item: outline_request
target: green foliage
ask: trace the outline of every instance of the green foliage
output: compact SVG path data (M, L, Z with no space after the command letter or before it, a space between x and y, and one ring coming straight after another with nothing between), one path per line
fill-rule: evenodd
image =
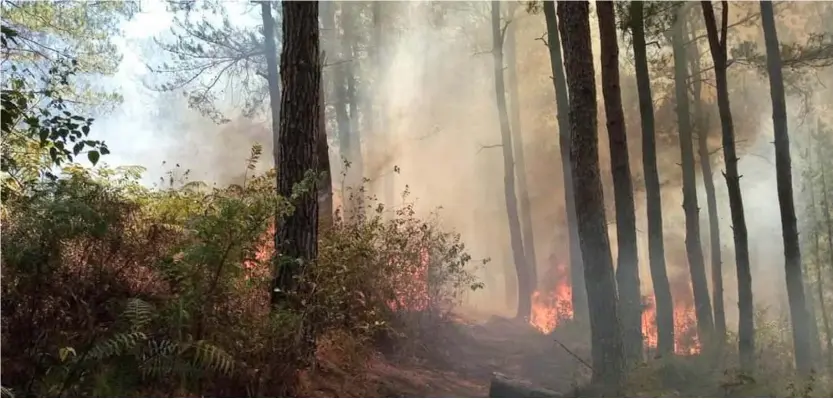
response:
M48 76L49 65L71 59L77 60L77 72L85 78L93 78L114 74L121 60L116 46L113 41L114 35L119 32L119 25L125 18L129 18L137 11L138 2L130 1L110 2L62 1L58 2L3 0L0 4L3 26L15 30L19 39L4 49L3 59L23 70L30 70L36 79L40 74ZM60 96L89 111L93 108L109 108L120 101L120 96L116 93L101 90L92 84L92 79L79 79L74 85L60 87Z
M234 84L236 91L242 93L243 104L239 104L243 110L244 115L251 116L262 110L268 98L268 86L266 80L266 61L263 50L263 36L262 29L243 27L230 21L225 2L213 1L194 2L190 1L180 2L170 2L176 14L171 32L173 40L156 39L156 44L172 56L170 62L150 66L151 70L167 78L155 88L162 91L185 90L190 106L218 123L224 123L230 120L220 111L217 101L224 100L221 96L228 84ZM276 37L277 43L280 44L280 37Z
M275 174L249 175L263 150L255 145L246 164L247 175L241 185L210 189L181 179L166 187L147 189L138 184L141 168L86 168L69 163L56 178L37 181L4 204L2 265L3 383L15 393L26 396L157 396L162 394L228 396L285 396L291 393L299 371L310 362L299 349L300 332L310 328L329 351L349 347L357 355L381 340L401 349L403 340L422 339L453 305L461 292L478 286L465 264L470 260L457 236L440 230L434 221L419 221L412 206L401 208L389 222L381 217L385 207L373 205L372 216L340 221L320 239L320 257L304 280L314 289L298 293L303 308L274 310L269 303L272 272L274 221L292 211L291 202L275 196Z
M78 62L61 60L53 63L46 74L41 75L33 74L30 69L21 69L12 63L4 79L0 103L0 126L4 138L2 146L2 185L4 201L11 194L18 195L41 176L53 177L50 171L52 166L59 166L84 152L94 166L102 156L110 152L103 141L87 139L93 119L74 114L62 94L70 85L70 79L78 69ZM4 25L2 33L3 50L8 51L10 43L16 43L21 39L16 31Z

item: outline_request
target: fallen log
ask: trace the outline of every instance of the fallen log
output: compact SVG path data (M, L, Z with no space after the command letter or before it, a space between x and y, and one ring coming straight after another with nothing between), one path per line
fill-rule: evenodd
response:
M518 379L514 379L499 373L493 373L490 385L489 393L489 397L494 398L561 398L562 395L554 391L534 386L530 383L526 381Z

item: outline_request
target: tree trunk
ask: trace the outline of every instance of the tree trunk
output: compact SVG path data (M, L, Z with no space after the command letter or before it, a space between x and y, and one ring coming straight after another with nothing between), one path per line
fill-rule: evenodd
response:
M617 305L616 285L607 231L602 184L600 176L598 150L596 90L589 20L589 3L585 1L566 1L558 4L559 27L565 54L565 67L567 80L569 84L571 136L571 161L575 187L575 198L581 247L585 265L585 276L590 316L593 368L593 379L597 384L618 386L622 382L624 361L622 338Z
M491 8L495 88L497 109L500 123L502 149L504 161L504 189L509 227L511 245L518 281L518 305L516 317L523 320L527 320L531 312L531 298L533 287L529 270L525 257L522 239L517 200L515 194L515 177L512 144L512 136L507 109L503 71L503 31L501 27L500 8L500 1L492 1Z
M712 293L716 340L723 343L726 333L726 325L723 292L723 281L721 251L721 244L715 188L708 144L708 139L710 131L710 125L708 115L703 109L702 92L702 81L700 76L703 72L700 61L701 55L699 48L695 43L690 46L693 54L690 60L693 79L695 125L698 139L698 150L702 176L707 202L708 213L711 263ZM692 29L692 40L696 37L697 31Z
M761 16L767 55L767 65L770 81L775 142L777 189L781 214L782 232L784 244L786 281L792 324L796 367L801 374L808 374L812 368L812 359L809 342L809 319L807 312L801 265L801 259L792 185L791 160L785 97L779 44L775 24L771 1L760 1Z
M525 380L513 379L499 373L494 373L490 382L489 393L489 398L531 398L535 397L546 398L559 398L564 396L556 392L546 389L534 386Z
M830 212L826 182L825 164L820 164L820 172L822 196L822 200L821 207L827 232L827 240L828 254L830 258L828 265L833 271L833 219ZM831 324L829 320L829 314L825 311L824 296L822 285L822 275L821 271L822 261L820 257L817 261L818 291L822 305L822 313L825 330L828 367L833 371L833 335L831 335ZM819 142L816 147L818 152L817 161L823 162L822 146ZM813 203L816 203L812 197ZM813 192L811 186L811 193Z
M698 334L701 342L706 343L712 336L714 327L702 249L700 241L699 211L697 202L696 179L687 85L687 79L688 75L684 45L685 41L685 11L687 7L683 4L678 11L677 17L672 30L672 42L674 58L675 84L683 181L683 206L685 213L686 234L685 243L694 297L695 309L698 327Z
M277 57L277 50L275 40L275 24L274 19L271 13L271 3L264 0L261 4L262 19L265 44L265 56L267 63L267 80L269 88L271 121L272 127L273 149L274 169L278 171L279 160L278 155L279 141L278 137L280 126L280 95L281 91Z
M392 140L391 133L387 131L388 127L386 109L385 96L382 91L388 68L387 61L387 44L385 40L384 25L384 11L385 1L374 1L372 5L374 30L373 37L374 51L373 51L376 74L373 81L377 86L375 93L378 99L375 107L377 112L375 132L377 136L376 140L380 143L375 147L388 151L391 147ZM395 178L394 165L385 164L379 177L381 181L382 202L388 209L392 209L395 202Z
M602 86L610 149L615 201L618 248L618 262L616 273L625 355L628 362L633 365L642 360L643 350L642 323L642 310L637 247L635 210L626 129L622 105L619 72L619 54L614 6L611 1L596 1L601 46Z
M357 63L354 49L353 20L352 3L342 1L340 23L342 31L340 44L341 54L340 60L341 64L337 67L337 103L339 127L339 144L341 157L345 167L342 185L342 201L346 218L352 217L362 209L362 199L359 189L362 182L363 168L363 161L361 149L361 134L358 128L358 102L354 67Z
M321 88L320 86L321 108L319 118L319 135L317 144L319 164L319 169L322 174L320 183L318 200L319 204L319 231L326 231L332 227L334 211L333 206L333 178L329 155L329 136L327 132L326 107L326 81L323 69L323 60L321 63ZM332 6L330 2L324 1L319 2L320 12L319 18L322 20L322 25L327 29L329 17L330 30L332 26L333 17L331 13ZM326 58L324 52L322 51L321 60Z
M738 170L738 158L736 154L734 129L729 99L727 75L727 53L728 3L722 1L722 11L721 32L718 34L715 16L711 2L701 2L711 52L714 65L717 89L717 98L722 130L722 140L725 166L726 170L725 177L729 198L734 240L738 286L738 303L739 311L738 344L741 367L750 372L754 367L754 309L747 230Z
M284 219L277 230L276 249L279 258L276 282L272 297L273 302L280 302L287 294L298 289L298 277L317 256L317 227L318 222L317 179L306 179L309 172L318 170L317 142L319 137L321 102L320 94L321 76L319 47L318 2L303 2L283 1L283 49L281 59L282 86L277 178L279 195L287 199L292 198L295 185L304 184L309 189L293 201L296 210Z
M657 351L662 355L671 354L674 350L674 324L673 303L665 262L662 214L662 203L657 163L654 113L648 66L644 26L644 3L640 1L631 1L631 17L636 77L642 130L642 157L646 192L650 270L656 306L656 321L658 332Z
M574 319L581 322L587 322L589 318L589 313L585 286L583 261L578 232L573 179L570 158L571 139L570 132L568 89L562 61L561 43L554 1L544 1L543 6L547 27L548 43L557 107L557 118L559 133L559 141L562 169L569 251L570 273L572 292L571 302L573 307Z
M522 230L523 245L533 290L537 288L537 257L535 247L534 233L527 181L525 157L521 130L520 101L517 72L516 45L516 31L517 23L513 21L508 25L506 41L506 53L510 122L510 127L513 134L513 148L516 165L515 171L517 179L517 191ZM514 16L514 7L510 6L510 19Z

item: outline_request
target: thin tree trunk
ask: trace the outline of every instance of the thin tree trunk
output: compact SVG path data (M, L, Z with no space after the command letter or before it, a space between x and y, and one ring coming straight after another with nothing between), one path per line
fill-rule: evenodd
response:
M321 103L320 92L321 79L318 18L318 2L303 2L283 1L283 49L281 59L281 70L282 84L278 157L279 163L277 172L278 194L285 198L291 198L296 185L303 182L309 173L318 169L317 141L319 137ZM317 228L318 222L317 181L313 178L308 190L294 201L295 211L284 219L277 230L276 248L279 258L276 283L273 293L273 302L278 302L289 293L298 289L298 277L317 256Z
M507 109L503 71L504 62L502 49L504 34L501 24L499 1L492 1L491 8L495 88L497 109L500 123L502 149L504 161L504 189L509 227L511 245L518 281L518 305L516 317L523 320L527 320L531 312L531 297L533 288L524 252L515 188L515 177L512 144L512 136Z
M698 150L702 176L707 201L709 228L712 288L712 294L716 339L719 343L724 341L726 334L726 325L723 292L723 282L720 233L715 187L708 144L708 139L710 131L709 115L703 110L702 91L702 80L696 77L703 72L700 61L701 55L699 48L695 43L690 46L693 53L690 60L691 66L691 75L696 76L693 80L695 124L698 142ZM696 36L696 30L692 29L692 38Z
M558 4L557 10L560 30L565 56L565 70L569 86L571 135L571 161L575 187L575 200L582 253L585 260L585 276L590 316L593 368L593 378L596 383L617 386L622 382L624 359L621 329L619 321L616 286L607 230L602 185L599 171L596 90L589 18L589 1L566 1Z
M725 176L728 192L731 212L738 284L738 296L739 318L738 344L741 366L745 370L749 371L753 370L755 363L754 322L754 309L747 229L745 218L735 144L735 138L729 98L727 75L727 52L728 2L722 2L722 12L721 31L718 35L715 15L711 2L705 1L701 3L712 57L715 68L719 111L721 120L723 152L726 171Z
M790 147L780 51L771 1L760 1L762 23L767 53L767 64L769 75L773 113L773 119L775 142L777 189L781 213L782 232L784 244L786 280L792 324L796 369L802 374L809 374L813 366L809 338L808 318L801 266L801 259L792 183Z
M825 330L825 341L827 364L829 369L833 371L833 332L826 307L824 296L822 267L823 263L819 246L819 229L817 226L814 230L816 248L817 278L817 291L820 298L821 307L823 322ZM825 164L820 164L821 178L822 202L821 207L827 231L827 240L828 254L830 258L828 266L833 267L833 221L830 214L826 182ZM817 143L816 146L818 153L817 162L823 162L822 147L821 143ZM813 185L810 186L811 200L815 210L816 205Z
M373 37L374 51L373 51L376 74L374 81L376 88L375 93L378 98L376 106L377 115L375 132L377 136L376 139L379 143L376 147L387 151L391 149L392 140L391 133L387 131L388 126L385 97L383 90L383 84L387 75L387 44L385 40L384 25L384 8L387 4L383 1L374 1L372 5L374 30ZM395 201L395 178L394 165L385 164L381 172L381 196L383 204L389 209L393 209Z
M513 148L516 165L515 170L517 181L517 191L522 229L522 234L525 257L531 277L529 278L534 291L537 287L537 258L535 246L533 223L531 216L531 208L528 190L525 157L522 138L517 70L516 47L516 22L511 21L507 29L506 44L506 57L509 103L510 127L513 134ZM510 18L514 18L514 7L510 7Z
M572 166L570 162L571 135L570 130L568 89L562 61L561 43L554 1L544 1L543 6L547 27L548 43L557 109L557 118L559 133L559 142L562 165L563 185L564 189L566 218L568 234L570 273L572 292L571 302L573 307L574 319L580 322L588 322L589 314L584 276L584 268L578 232L578 224L576 212Z
M279 163L278 154L279 142L278 137L280 126L280 95L281 91L277 57L277 50L275 40L275 24L274 19L271 13L271 3L264 0L261 4L262 19L265 44L265 55L267 63L267 80L269 87L270 105L270 109L272 129L274 167L277 172Z
M642 130L642 156L647 202L647 210L650 268L656 306L656 321L658 332L658 340L657 347L659 354L664 355L674 353L674 324L673 303L665 260L662 215L662 202L657 163L654 111L648 66L644 26L644 3L640 1L631 1L631 17L636 77Z
M685 16L687 7L683 5L678 11L677 19L672 30L672 42L674 57L675 85L683 181L683 206L685 213L686 235L685 242L694 297L699 339L705 344L712 336L714 330L712 310L709 296L703 256L700 238L700 231L697 200L695 167L687 86L687 71L686 54L684 46Z
M615 201L618 248L618 264L616 273L625 355L628 362L633 365L642 360L643 350L642 323L642 311L636 233L636 222L626 129L622 104L619 71L619 54L614 6L611 1L597 1L596 5L601 43L602 85L610 149Z
M326 57L322 50L321 61L321 85L320 89L321 105L319 120L319 135L317 145L320 171L324 174L321 177L318 200L319 204L319 231L326 231L332 227L334 211L333 206L333 178L329 155L329 136L327 131L326 110L326 81L323 69L323 61ZM331 30L332 28L331 2L321 1L319 5L320 9L319 19L321 19L324 29L327 29L328 17Z
M358 190L362 183L363 167L363 161L361 149L361 133L358 128L358 101L356 89L355 66L357 62L354 49L353 20L352 3L342 1L340 23L342 30L340 46L341 50L341 64L337 69L340 79L338 79L338 107L341 118L339 120L339 140L341 157L347 168L343 176L342 199L344 205L345 217L351 217L361 210L362 204L361 194ZM351 190L345 190L348 186Z

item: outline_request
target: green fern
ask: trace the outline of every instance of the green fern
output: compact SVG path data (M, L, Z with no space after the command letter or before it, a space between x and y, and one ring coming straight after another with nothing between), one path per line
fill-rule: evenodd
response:
M119 356L127 353L147 340L147 336L142 332L135 331L127 333L119 333L104 341L96 343L87 355L87 359L99 361L108 359L112 357Z
M206 370L211 370L226 375L231 375L234 369L234 360L227 352L220 348L205 341L201 340L193 344L194 354L192 362L196 366Z
M124 320L129 323L130 330L134 332L142 330L145 327L150 324L155 314L155 308L149 303L137 298L132 298L127 301L125 308L122 314Z

